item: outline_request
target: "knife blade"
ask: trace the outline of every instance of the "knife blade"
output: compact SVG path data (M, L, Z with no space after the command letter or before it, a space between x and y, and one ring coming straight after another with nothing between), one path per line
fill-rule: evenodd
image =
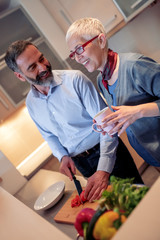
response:
M75 176L71 170L70 168L70 171L73 178L74 183L79 196L82 204L83 204L83 200L82 202L80 195L82 191L82 188L79 180L77 180Z

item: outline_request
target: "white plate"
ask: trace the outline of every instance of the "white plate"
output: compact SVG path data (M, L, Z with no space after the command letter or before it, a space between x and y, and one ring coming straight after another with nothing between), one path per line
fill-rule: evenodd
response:
M65 182L63 181L59 181L52 185L39 196L36 201L34 205L34 209L37 210L45 210L53 206L60 200L64 193L65 186Z

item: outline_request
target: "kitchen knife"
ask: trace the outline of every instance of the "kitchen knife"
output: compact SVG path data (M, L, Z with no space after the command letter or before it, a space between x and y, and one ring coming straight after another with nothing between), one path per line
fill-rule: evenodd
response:
M77 180L75 176L71 170L70 168L71 175L72 173L73 180L77 190L79 196L82 204L83 204L83 203L80 196L81 192L82 192L82 188L79 180Z

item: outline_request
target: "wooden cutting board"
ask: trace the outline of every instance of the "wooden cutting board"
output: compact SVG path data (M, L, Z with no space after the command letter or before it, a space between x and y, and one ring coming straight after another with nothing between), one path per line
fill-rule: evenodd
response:
M89 208L96 209L98 205L98 203L96 202L91 203L89 202L85 202L84 204L77 207L72 208L71 205L71 200L77 195L77 191L74 191L70 197L60 210L54 218L55 221L61 223L63 223L74 224L77 214L84 208Z

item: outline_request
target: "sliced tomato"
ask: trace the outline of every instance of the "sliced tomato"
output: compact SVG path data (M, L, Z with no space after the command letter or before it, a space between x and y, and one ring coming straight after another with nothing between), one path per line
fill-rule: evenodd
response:
M88 201L87 200L84 196L84 194L85 190L83 190L80 195L81 200L84 202Z
M81 199L82 201L82 202L86 202L87 200L84 196L84 194L85 190L83 190L80 195L80 198L79 195L76 195L75 198L74 197L71 201L71 206L72 208L78 206L82 205L81 204Z
M77 195L76 194L75 199L74 197L71 201L71 207L81 206L79 205L81 205L81 201L79 196Z

